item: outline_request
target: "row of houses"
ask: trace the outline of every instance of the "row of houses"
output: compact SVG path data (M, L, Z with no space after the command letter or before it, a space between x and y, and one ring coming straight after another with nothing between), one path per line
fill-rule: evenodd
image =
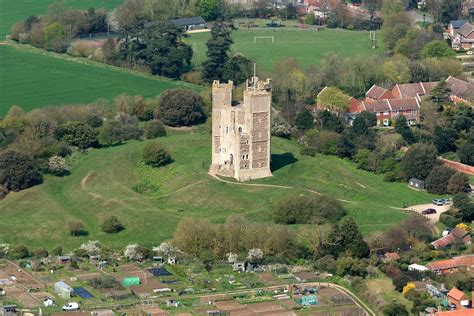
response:
M417 124L420 120L421 100L432 92L439 82L418 82L420 83L396 84L389 90L377 85L373 85L366 93L364 99L360 100L353 98L349 99L348 110L346 114L350 124L361 111L368 111L376 114L378 126L389 126L391 121L402 115L406 117L410 125ZM450 76L446 79L447 87L451 90L450 98L455 104L462 103L470 104L472 100L472 95L474 91L474 85L458 78Z

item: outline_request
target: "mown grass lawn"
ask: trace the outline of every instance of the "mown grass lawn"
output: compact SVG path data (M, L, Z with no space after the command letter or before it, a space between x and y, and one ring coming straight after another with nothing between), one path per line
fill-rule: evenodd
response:
M101 98L110 99L118 95L125 93L132 95L141 95L145 97L154 97L166 89L181 87L198 90L202 88L196 86L155 76L141 74L124 69L96 63L81 59L70 58L65 55L60 56L52 54L44 53L40 50L25 46L19 47L0 45L0 106L0 116L5 115L11 105L19 105L26 111L41 107L52 105L77 104L91 102Z
M19 22L27 18L31 15L38 15L46 13L50 4L55 2L58 0L0 0L0 40L3 39L5 35L10 34L11 27L17 22ZM123 2L123 0L63 0L62 2L67 7L86 9L90 7L98 8L103 7L109 9L111 9L117 6Z
M237 30L232 33L232 37L234 41L232 48L233 53L240 53L257 63L257 68L265 73L269 73L275 63L283 58L293 57L303 66L314 65L318 65L323 57L330 52L341 56L357 57L358 56L364 57L374 55L383 54L382 46L379 42L379 48L372 50L368 32L364 31L351 31L339 29L326 29L321 31L309 30L303 30L290 27L285 27L274 31L269 29L245 30ZM210 33L196 33L189 36L186 40L193 47L194 53L194 61L197 66L206 58L207 49L205 43L210 37ZM254 36L274 36L274 43L271 43L271 39L257 39L257 43L254 43Z
M210 159L210 136L207 130L190 132L177 132L158 140L171 150L174 162L164 168L154 169L143 165L140 161L141 149L147 141L133 141L120 146L94 150L76 156L72 162L72 174L62 178L47 176L43 184L17 193L12 193L0 202L0 242L23 243L33 248L43 246L50 248L60 245L66 248L72 248L89 239L98 240L110 246L122 246L135 242L148 246L156 245L171 237L177 222L184 217L207 218L213 222L223 222L230 215L241 214L254 221L271 222L273 208L282 198L297 194L313 194L308 189L327 194L339 199L348 200L344 204L366 235L374 231L386 229L402 220L407 215L393 207L400 207L405 200L410 204L427 203L433 198L428 194L411 190L404 184L384 183L381 176L356 169L352 163L328 156L305 157L298 155L298 145L292 141L274 138L272 144L273 162L277 169L272 178L251 182L291 186L295 189L244 186L220 182L207 175ZM100 231L100 223L104 217L114 214L124 223L126 229L118 234L108 235ZM89 236L72 237L67 234L66 223L71 220L80 220L85 223Z

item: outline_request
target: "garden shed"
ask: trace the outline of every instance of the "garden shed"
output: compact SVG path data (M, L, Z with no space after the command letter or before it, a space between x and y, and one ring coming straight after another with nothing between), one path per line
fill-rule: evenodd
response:
M74 296L74 291L72 287L69 286L69 285L62 281L58 281L60 282L56 282L54 286L54 290L61 298L66 299L70 299L73 294Z
M121 282L123 286L137 286L141 284L140 278L138 277L127 277L123 279L122 282Z
M415 189L422 190L426 189L426 185L424 181L416 178L411 178L409 181L409 186Z

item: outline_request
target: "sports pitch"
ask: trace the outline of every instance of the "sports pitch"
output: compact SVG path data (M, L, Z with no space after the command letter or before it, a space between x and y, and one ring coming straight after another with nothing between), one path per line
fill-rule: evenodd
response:
M327 54L331 53L343 56L354 56L352 57L379 55L383 54L383 50L379 41L377 49L372 49L368 31L353 31L338 29L326 29L318 31L297 29L293 27L285 27L285 28L273 30L268 29L246 30L237 30L232 33L232 37L234 41L232 48L233 53L240 53L257 63L257 67L261 70L268 73L276 62L284 58L293 57L303 66L314 65L318 65L323 57ZM206 53L207 49L205 43L210 38L210 33L196 33L191 35L185 40L193 46L194 54L194 64L199 65L206 57ZM273 43L271 38L257 38L255 41L255 37L273 37Z

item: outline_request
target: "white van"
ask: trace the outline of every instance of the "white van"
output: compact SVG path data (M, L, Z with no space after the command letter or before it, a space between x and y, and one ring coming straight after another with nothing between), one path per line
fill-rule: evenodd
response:
M67 303L66 305L62 306L62 310L65 311L72 311L79 310L79 304L75 302L70 302L72 303Z

